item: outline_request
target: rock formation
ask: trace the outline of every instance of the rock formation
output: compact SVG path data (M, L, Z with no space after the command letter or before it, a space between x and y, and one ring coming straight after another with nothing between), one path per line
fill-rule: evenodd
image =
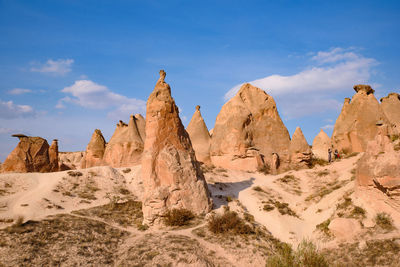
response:
M200 111L200 106L196 106L196 110L193 115L191 120L186 130L189 135L193 148L195 152L196 158L199 161L207 164L211 163L210 156L210 144L211 140L209 132Z
M53 171L51 167L55 167L50 164L49 151L49 146L46 140L40 137L29 137L21 134L12 135L20 140L17 146L8 156L2 165L2 172L48 172Z
M144 143L144 141L146 136L145 131L145 120L141 114L137 114L134 116L139 133Z
M141 137L138 127L136 123L136 118L131 114L129 123L127 124L122 121L119 122L114 133L106 147L103 158L103 161L106 165L114 167L126 167L134 165L140 164L143 147L144 143Z
M374 139L377 134L379 125L390 125L390 124L379 103L373 94L374 90L368 85L355 85L354 89L357 93L353 96L352 100L346 98L341 112L335 124L332 136L332 142L334 147L343 153L359 152L363 152L366 150L368 142Z
M237 94L224 105L217 117L211 141L211 148L210 150L212 163L216 166L232 169L250 171L254 171L263 166L265 161L269 165L273 158L273 153L277 153L280 162L279 167L281 170L287 168L289 159L288 151L290 142L290 136L278 113L274 99L262 90L249 84L244 84L240 89Z
M388 96L381 98L381 106L384 113L387 117L392 126L393 127L396 134L400 134L400 95L396 93L390 93Z
M106 146L106 142L100 130L99 129L95 129L90 141L87 146L85 154L81 162L81 168L88 168L96 166L101 166L103 162L103 158L105 151Z
M58 149L58 140L56 139L54 139L49 149L49 157L50 171L55 172L59 170L59 164L58 160L59 156Z
M291 167L297 169L297 168L301 168L309 166L312 156L311 149L306 140L300 127L297 127L293 135L291 140L289 149L290 159L290 163Z
M59 152L59 170L61 171L70 170L74 170L80 168L85 152L81 151L77 151L79 152Z
M323 159L324 160L328 161L328 149L331 148L331 140L327 134L321 129L321 130L318 135L314 138L312 146L312 152L315 158Z
M160 224L161 218L167 210L175 208L184 208L190 210L196 214L206 213L211 209L212 204L209 198L209 192L203 174L195 157L195 153L192 147L189 136L185 130L179 117L178 107L176 106L171 94L170 86L164 81L165 75L165 71L160 71L160 78L157 83L147 102L146 123L146 136L142 161L142 177L145 191L144 194L143 205L144 223L149 224Z

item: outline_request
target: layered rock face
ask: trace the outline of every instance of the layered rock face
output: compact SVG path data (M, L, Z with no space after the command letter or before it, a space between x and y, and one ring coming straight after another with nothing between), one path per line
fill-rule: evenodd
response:
M189 137L183 126L179 117L178 107L175 104L174 100L171 96L170 86L164 81L165 75L165 71L160 71L160 78L157 83L147 102L146 123L146 136L142 161L142 177L145 191L144 194L143 205L144 223L149 224L160 224L161 218L167 210L175 208L184 208L190 210L196 214L206 213L212 208L212 204L209 198L209 192L202 172L196 159Z
M346 98L341 112L335 124L332 136L332 142L334 147L340 151L345 153L358 152L363 152L366 150L368 142L374 140L374 139L378 132L378 127L381 125L390 125L390 124L379 103L373 94L374 90L368 85L355 85L354 89L357 93L353 96L352 100ZM392 131L391 127L388 131Z
M105 149L103 160L104 164L114 167L126 167L134 165L140 164L144 143L141 136L137 125L135 116L131 115L129 123L127 124L122 121L118 123L115 131Z
M400 134L400 95L396 93L390 93L388 96L381 98L381 106L384 113L387 117L389 121L394 129L395 133Z
M312 146L312 152L315 158L323 159L324 160L328 161L328 149L331 148L331 140L329 136L321 129L321 130L318 135L314 138Z
M30 137L23 135L13 135L14 137L18 137L20 141L17 146L8 156L2 165L1 172L49 172L58 170L58 166L54 166L50 163L49 150L49 146L46 140L40 137ZM55 151L53 150L57 148L53 145L52 157L53 163L55 163L54 156ZM57 149L58 152L58 146Z
M288 168L290 138L289 134L278 113L274 99L262 90L249 84L244 84L235 96L224 105L217 117L212 137L210 150L212 163L217 166L232 169L248 171L254 171L263 166L264 162L270 165L275 165L273 157L278 157L279 161L278 168L283 169Z
M192 118L186 130L189 135L193 148L195 152L196 158L199 161L207 164L211 163L210 156L210 148L211 138L208 130L200 111L200 106L196 106L196 110L192 117Z
M90 141L87 146L85 154L81 162L81 168L88 168L96 166L101 166L103 163L103 158L105 151L106 146L106 142L100 130L96 129L93 134Z
M59 152L59 170L61 171L78 169L82 165L82 161L84 157L85 153L86 152L79 151L77 152Z
M54 172L58 171L59 169L59 163L58 158L59 158L58 144L58 140L56 139L54 139L49 149L49 158L50 170Z
M309 166L312 156L311 149L308 144L300 127L297 127L292 137L290 144L289 152L290 154L290 164L292 168L303 168Z

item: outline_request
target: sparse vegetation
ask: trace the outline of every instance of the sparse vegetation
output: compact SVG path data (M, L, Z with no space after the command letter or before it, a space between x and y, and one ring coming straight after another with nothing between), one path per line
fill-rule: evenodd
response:
M316 224L316 229L317 229L326 235L326 236L331 237L332 235L332 234L329 229L329 225L331 221L332 220L328 219L323 222L317 225Z
M245 235L254 234L252 227L247 224L244 220L240 218L236 212L230 211L226 211L221 215L212 215L208 222L208 228L212 233L217 234L227 234L229 233L237 235Z
M329 175L329 171L326 169L323 170L318 172L317 171L317 176L320 177Z
M348 183L350 181L344 181L338 182L340 181L336 180L335 181L328 183L324 186L320 187L316 192L308 196L305 200L306 201L313 201L311 200L318 201L322 199L322 198L336 190L339 189Z
M287 215L297 217L299 216L290 208L288 203L278 201L273 199L269 199L267 203L263 202L264 203L263 210L268 211L270 211L274 209L275 208L277 208L280 214L283 215Z
M353 210L351 212L350 217L355 218L365 218L366 216L365 217L366 212L363 208L358 206L354 206Z
M393 221L390 215L384 212L382 212L377 214L376 213L375 220L376 224L381 228L389 231L394 229L393 222Z
M260 186L256 186L252 188L254 190L258 192L264 192L265 194L265 192Z
M132 171L131 170L130 168L129 168L127 168L121 171L126 174Z
M284 244L278 249L277 254L268 258L266 265L268 267L325 267L329 266L328 262L323 254L319 252L316 246L310 241L303 240L298 246L295 252L289 244Z
M257 168L257 171L266 175L269 174L270 174L270 166L268 164L264 164L263 166Z
M181 208L183 209L174 209L170 210L165 214L164 215L164 221L165 225L170 226L183 226L188 224L195 217L193 213L189 210L185 209Z
M345 158L350 158L358 155L360 153L358 152L353 152L347 155L345 155Z
M326 160L319 158L312 158L310 161L308 166L309 168L313 168L318 165L323 166L328 165L328 162Z
M83 175L82 172L76 171L69 171L66 173L70 176L75 177L79 177Z
M397 134L393 134L395 135L391 135L391 137L390 137L392 142L394 142L398 140L399 139L399 135Z
M266 204L263 206L263 210L267 211L271 211L271 210L275 209L275 206L270 204Z

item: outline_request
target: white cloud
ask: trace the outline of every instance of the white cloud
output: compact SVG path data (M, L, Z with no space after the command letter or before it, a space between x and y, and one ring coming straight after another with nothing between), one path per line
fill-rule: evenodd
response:
M33 91L29 89L17 88L15 88L10 90L9 89L8 94L15 95L19 95L27 93L31 93Z
M107 115L113 118L121 118L121 116L127 116L127 114L137 113L145 111L146 103L145 101L139 99L131 98L112 92L105 86L101 85L89 80L77 80L72 86L66 87L61 91L71 95L73 97L67 96L59 100L56 106L58 108L65 108L65 103L73 103L89 109L101 109L116 108Z
M331 109L337 109L338 102L331 97L338 92L348 91L354 84L361 83L367 83L372 73L372 67L376 65L377 61L371 58L365 57L357 53L352 49L334 48L328 51L321 51L315 54L309 55L312 64L304 70L296 74L290 76L276 75L272 75L259 79L250 82L251 84L264 90L274 97L280 98L282 106L287 108L283 113L292 118L311 114L316 111L325 111ZM224 99L228 100L234 96L240 88L241 84L232 88L225 94ZM314 99L310 102L308 99L312 92ZM329 99L326 95L330 95Z
M335 125L329 124L327 125L326 125L322 127L321 128L325 130L333 130L334 126Z
M14 130L9 128L0 127L0 134L9 134L14 132Z
M27 105L17 105L12 102L14 101L3 102L5 101L0 100L0 118L8 119L12 119L20 117L27 117L34 116L37 114L36 113L31 106Z
M72 64L74 63L74 59L62 59L54 60L50 59L45 63L44 64L38 63L32 63L37 66L31 68L30 70L33 72L49 73L61 75L65 75L67 73L71 71Z

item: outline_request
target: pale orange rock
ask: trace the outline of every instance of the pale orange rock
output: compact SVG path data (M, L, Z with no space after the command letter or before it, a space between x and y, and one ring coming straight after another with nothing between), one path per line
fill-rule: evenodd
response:
M358 220L350 218L334 218L330 223L328 227L330 231L334 234L334 236L340 240L350 240L355 236L361 231L361 226Z
M135 117L131 114L129 123L127 124L122 121L119 122L113 135L107 145L104 153L103 160L104 164L109 166L116 167L126 167L140 164L144 144L139 131L136 121Z
M368 142L374 139L377 134L379 125L390 125L389 121L383 111L379 103L373 94L374 90L369 85L355 85L354 89L357 93L352 98L352 100L346 99L345 100L342 110L335 124L332 136L332 143L335 148L342 152L350 153L353 152L363 152L366 150ZM392 131L391 127L388 131Z
M147 102L146 123L146 136L142 161L142 176L144 188L143 211L144 219L144 223L149 224L160 224L162 216L169 210L175 208L184 208L190 210L196 214L201 214L209 212L212 207L210 196L205 179L197 161L190 140L189 136L185 130L179 117L179 112L174 100L171 96L170 86L164 81L165 75L165 71L160 71L160 78L157 83Z
M312 146L312 152L315 158L323 159L324 160L328 161L328 149L332 147L331 140L329 136L321 129L317 136L314 138Z
M52 172L56 172L59 171L59 160L58 162L59 157L58 144L58 140L56 139L55 138L52 142L51 146L49 148L49 159L50 169Z
M196 106L196 110L193 115L191 120L186 130L189 135L197 160L207 164L211 163L210 156L210 148L211 138L208 130L200 111L200 106Z
M78 169L82 165L82 161L84 157L85 152L81 151L77 151L79 152L59 152L59 169L60 171L69 170L73 170Z
M306 140L302 131L300 127L297 127L293 135L291 140L289 149L290 157L290 164L292 168L301 168L309 166L312 156L311 149Z
M262 90L249 84L244 84L235 96L226 103L225 103L217 117L211 140L211 147L210 151L212 163L217 166L230 169L249 171L254 171L264 166L264 162L268 164L272 163L274 152L278 155L280 163L278 168L283 169L288 168L289 158L289 153L290 137L287 129L280 118L274 99Z
M388 96L381 98L381 106L383 111L392 125L392 126L397 134L400 134L400 95L396 93L390 93Z
M144 143L144 141L146 136L145 133L145 121L144 117L140 114L135 114L134 118L140 135Z
M81 162L81 168L88 168L96 166L100 166L103 165L103 158L105 151L106 146L106 142L103 136L101 131L99 129L95 129L90 141L87 146L85 154Z
M52 171L49 158L49 146L46 140L40 137L30 137L23 135L12 135L18 137L20 141L17 146L8 156L2 165L2 172L48 172Z

